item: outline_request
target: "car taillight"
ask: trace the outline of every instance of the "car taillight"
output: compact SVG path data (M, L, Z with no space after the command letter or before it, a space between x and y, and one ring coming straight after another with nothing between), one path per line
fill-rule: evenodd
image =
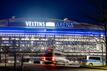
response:
M55 61L55 57L52 57L52 61Z

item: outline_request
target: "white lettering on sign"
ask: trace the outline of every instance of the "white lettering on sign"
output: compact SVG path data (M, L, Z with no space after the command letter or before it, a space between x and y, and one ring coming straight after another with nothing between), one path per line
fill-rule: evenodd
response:
M31 27L36 28L40 27L41 29L42 27L45 28L43 27L48 28L72 28L73 27L73 23L69 22L44 22L32 21L25 21L26 25L26 27Z
M27 27L45 27L45 22L38 22L34 21L36 22L31 21L27 21L25 22Z
M25 21L27 27L55 27L55 22L42 22L30 21Z

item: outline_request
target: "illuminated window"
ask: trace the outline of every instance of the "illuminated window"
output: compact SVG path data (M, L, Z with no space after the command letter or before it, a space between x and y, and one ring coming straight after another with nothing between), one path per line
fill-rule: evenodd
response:
M2 40L9 40L9 38L2 38Z

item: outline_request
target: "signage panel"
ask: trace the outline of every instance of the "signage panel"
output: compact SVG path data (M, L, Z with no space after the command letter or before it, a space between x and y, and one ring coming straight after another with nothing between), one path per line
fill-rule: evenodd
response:
M69 22L59 21L44 21L40 20L42 21L38 20L40 21L36 20L29 20L23 19L25 20L13 19L12 20L10 19L5 22L7 24L4 26L11 27L16 27L29 28L44 28L49 29L47 28L52 29L58 29L56 28L61 29L59 28L64 29L62 28L67 29L71 29L75 26L73 26L73 22ZM0 24L5 23L3 22L1 23ZM1 24L1 26L2 26L2 25Z
M53 28L51 27L56 28L73 28L73 23L69 22L43 22L31 21L26 21L25 24L26 22L26 27L33 27L34 28L35 27L36 28L40 27L45 28L43 27L48 28Z

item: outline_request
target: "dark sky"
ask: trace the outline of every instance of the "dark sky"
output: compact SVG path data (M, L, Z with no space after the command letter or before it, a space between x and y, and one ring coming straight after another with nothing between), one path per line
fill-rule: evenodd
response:
M96 18L102 17L101 8L103 3L101 3L105 0L0 0L0 18L10 18L11 16L22 17L26 17L47 18L45 17L50 18L55 18L59 19L68 18L72 20L74 20L82 22L94 23L99 22L95 20L97 19L93 19L93 17Z

